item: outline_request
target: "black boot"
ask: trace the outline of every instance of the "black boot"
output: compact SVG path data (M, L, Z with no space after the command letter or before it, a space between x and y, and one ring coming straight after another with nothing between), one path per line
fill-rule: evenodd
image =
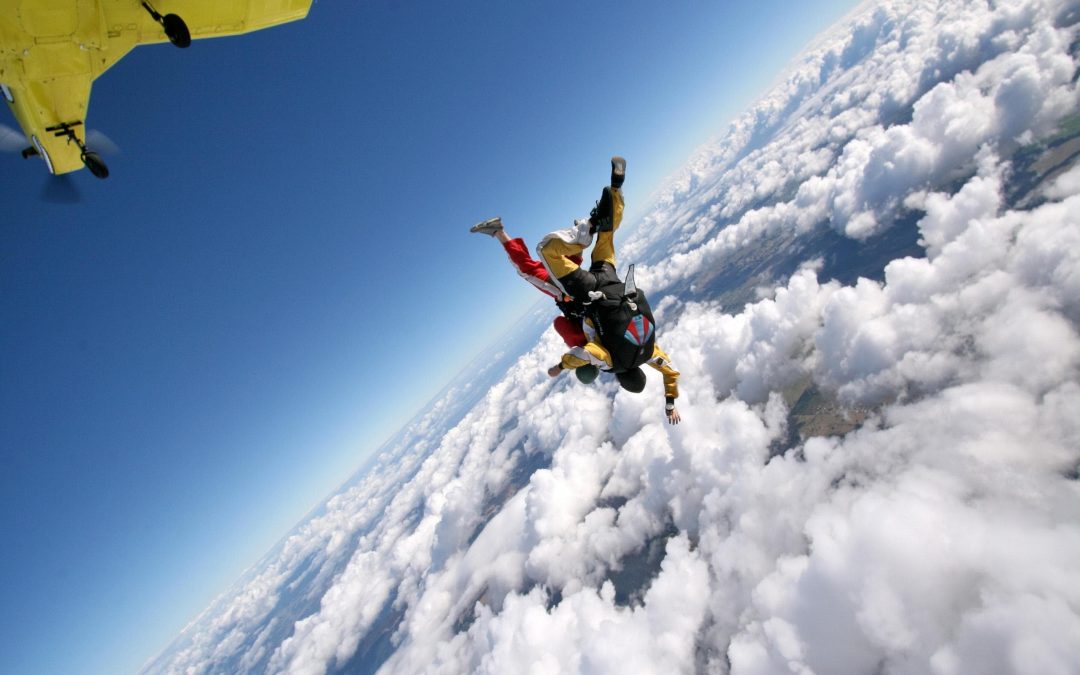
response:
M605 232L612 231L613 227L613 208L612 187L604 187L601 198L596 205L591 211L590 215L591 229L592 233L599 232Z
M611 178L610 183L612 188L620 189L625 179L626 160L618 155L611 158Z

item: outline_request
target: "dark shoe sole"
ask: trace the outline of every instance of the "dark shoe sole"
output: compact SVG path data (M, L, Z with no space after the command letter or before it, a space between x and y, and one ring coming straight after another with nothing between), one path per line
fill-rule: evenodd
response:
M618 155L611 158L611 187L618 189L621 187L625 179L626 160Z

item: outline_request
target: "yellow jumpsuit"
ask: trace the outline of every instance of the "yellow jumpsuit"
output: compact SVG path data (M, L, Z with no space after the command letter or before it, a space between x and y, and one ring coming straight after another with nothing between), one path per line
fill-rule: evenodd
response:
M537 248L540 258L554 280L558 281L574 273L580 266L570 257L580 256L592 242L592 237L588 233L588 220L578 220L572 228L551 233L543 238ZM623 218L624 202L621 189L611 188L612 202L612 229L599 232L591 255L592 265L603 262L609 263L613 269L617 266L614 245L614 235Z
M574 347L562 356L561 364L564 369L574 369L586 365L593 365L603 369L610 369L612 365L611 355L600 343L590 321L586 320L584 326L586 334L589 339L585 347ZM677 382L680 373L671 361L670 357L664 352L658 344L654 344L653 356L645 363L662 374L664 383L666 399L676 399L679 395Z

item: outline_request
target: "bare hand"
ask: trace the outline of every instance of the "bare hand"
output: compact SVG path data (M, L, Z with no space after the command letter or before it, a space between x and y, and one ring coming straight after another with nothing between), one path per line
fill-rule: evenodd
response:
M681 417L677 409L673 409L666 412L669 423L673 425L678 425L681 421Z
M558 364L550 368L549 368L547 372L550 377L557 377L561 373L563 369L561 365L562 364Z

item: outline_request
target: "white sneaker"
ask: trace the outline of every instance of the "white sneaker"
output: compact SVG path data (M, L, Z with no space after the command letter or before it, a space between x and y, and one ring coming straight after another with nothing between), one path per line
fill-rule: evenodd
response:
M477 224L470 228L470 233L482 233L487 234L493 237L499 232L503 230L503 225L500 217L495 217Z

